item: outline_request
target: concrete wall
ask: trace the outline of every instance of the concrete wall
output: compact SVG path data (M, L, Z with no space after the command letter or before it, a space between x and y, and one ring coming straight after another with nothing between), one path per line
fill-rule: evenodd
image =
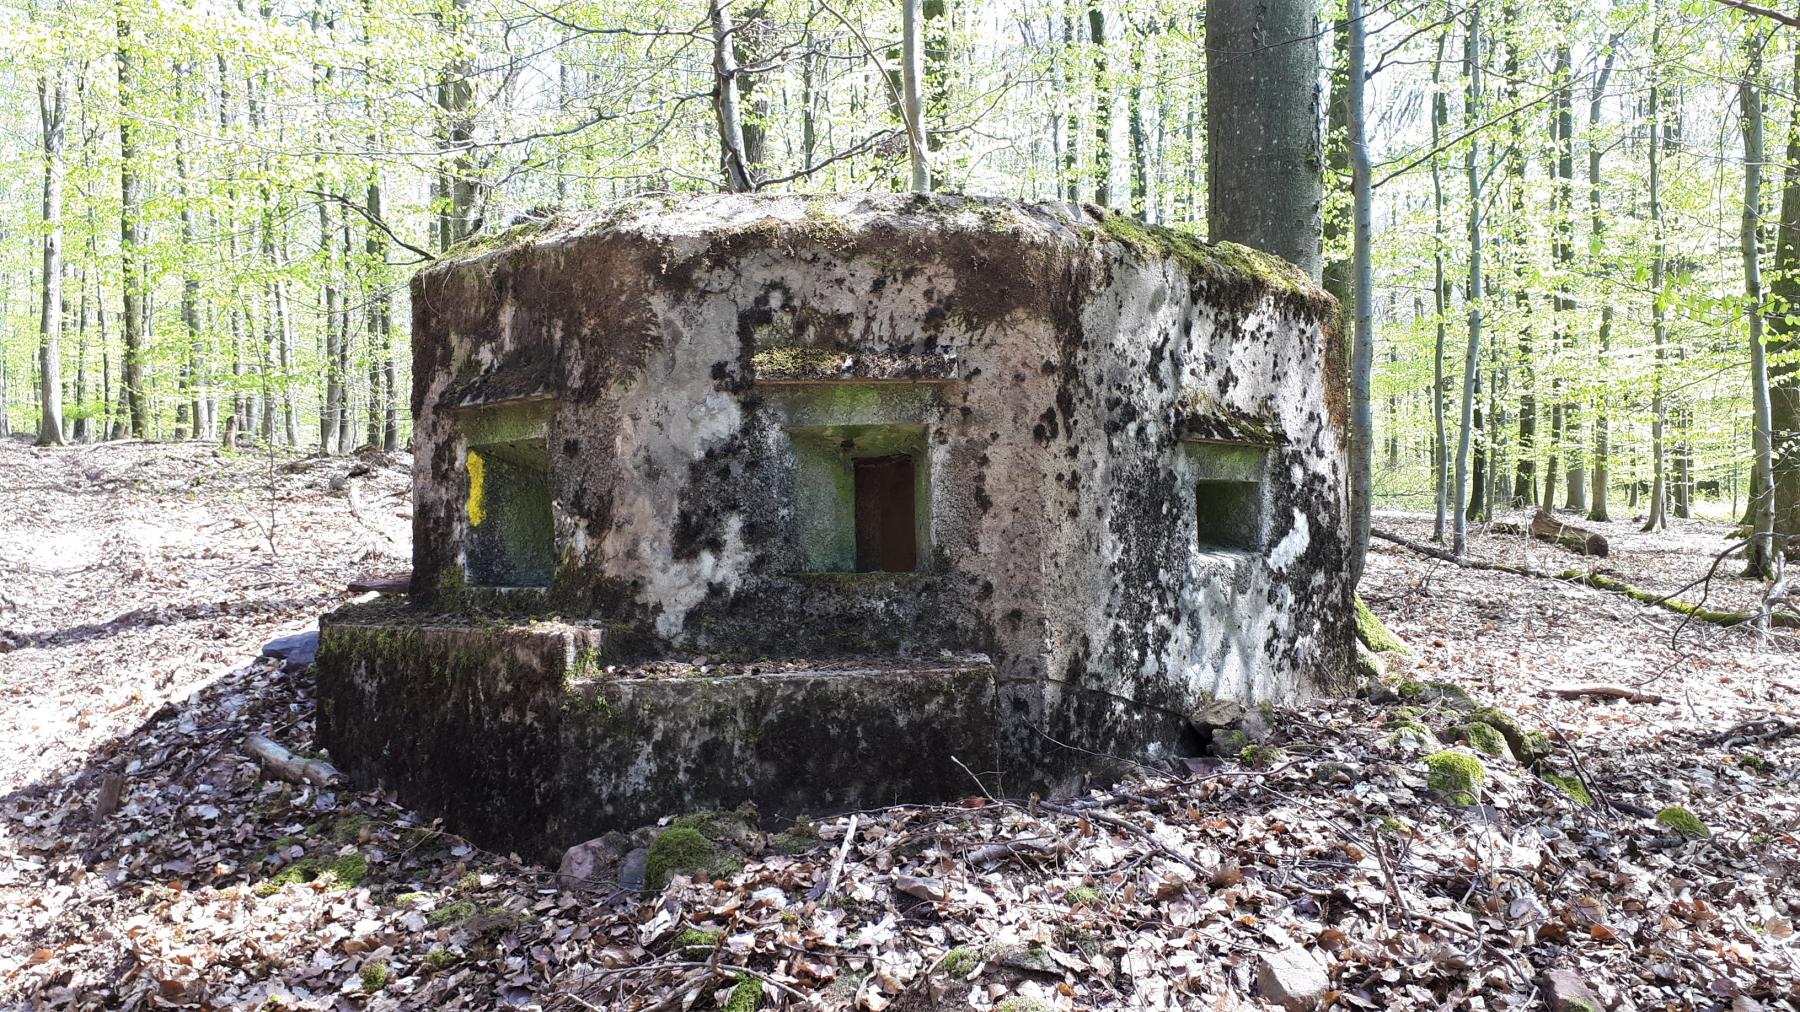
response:
M1280 261L1065 207L902 195L835 198L716 196L677 202L640 201L529 227L423 271L415 280L415 582L422 608L541 608L609 623L609 648L732 654L987 651L996 663L1000 713L1021 755L1063 736L1123 752L1171 735L1198 698L1285 699L1339 677L1349 652L1349 590L1344 574L1346 458L1342 352L1330 300ZM549 397L546 431L559 563L542 598L468 588L462 552L469 543L467 445L486 404L504 406ZM855 440L922 440L922 572L821 574L817 560L843 553L804 518L817 491L818 439L849 434ZM1222 553L1197 544L1195 489L1231 456L1196 450L1197 443L1262 446L1261 548Z

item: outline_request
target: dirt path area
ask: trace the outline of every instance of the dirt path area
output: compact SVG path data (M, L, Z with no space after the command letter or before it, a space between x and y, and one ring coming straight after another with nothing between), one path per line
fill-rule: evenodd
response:
M0 1008L608 1009L1167 1010L1295 1007L1525 1009L1572 995L1612 1009L1800 1009L1800 735L1794 731L1800 638L1703 625L1587 587L1456 568L1377 541L1364 588L1370 603L1412 646L1376 693L1272 712L1247 748L1073 800L995 799L837 815L772 834L717 815L681 824L704 832L717 854L642 893L607 859L672 831L655 828L604 844L586 882L473 847L377 791L272 780L243 747L252 733L312 755L312 676L305 667L255 657L260 643L340 601L347 578L405 566L405 475L380 466L332 494L351 461L321 462L290 473L253 457L218 458L208 447L128 444L47 452L5 441L0 453ZM1614 526L1612 569L1637 584L1670 590L1697 575L1724 544L1719 528L1694 523L1651 537ZM1471 551L1558 571L1577 563L1550 546L1478 532ZM1635 687L1646 701L1560 700L1546 690L1576 682ZM1383 515L1377 524L1423 540L1424 518ZM1724 579L1714 599L1741 607L1753 588Z

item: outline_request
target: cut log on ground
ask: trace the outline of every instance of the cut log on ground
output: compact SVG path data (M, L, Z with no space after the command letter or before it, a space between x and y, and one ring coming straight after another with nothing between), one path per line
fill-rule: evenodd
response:
M347 587L349 592L358 594L372 592L385 596L403 596L410 592L411 572L388 577L377 577L350 581Z
M1547 511L1540 508L1532 518L1530 529L1533 537L1562 547L1581 555L1600 557L1607 557L1609 553L1608 544L1604 536L1581 527L1563 523Z
M249 735L243 744L246 753L258 760L265 771L280 779L295 783L307 783L322 787L329 786L336 782L341 776L338 770L328 762L299 756L284 747L261 735Z

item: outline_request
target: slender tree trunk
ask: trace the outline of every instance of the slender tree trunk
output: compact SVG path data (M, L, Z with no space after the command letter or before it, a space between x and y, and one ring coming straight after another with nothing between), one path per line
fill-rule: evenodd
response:
M1435 325L1434 329L1432 411L1434 431L1433 448L1433 479L1435 495L1434 542L1444 544L1450 485L1446 414L1449 409L1449 386L1445 368L1449 293L1445 262L1444 200L1440 151L1442 131L1448 123L1447 98L1439 87L1445 48L1449 33L1447 28L1438 37L1433 68L1431 173L1434 217L1433 244Z
M1769 380L1764 347L1764 309L1760 261L1761 173L1764 158L1763 113L1758 81L1761 75L1764 36L1754 28L1746 41L1748 67L1739 87L1745 166L1741 237L1748 329L1748 342L1753 414L1753 447L1755 468L1763 477L1761 485L1751 491L1758 503L1753 511L1756 521L1747 556L1747 574L1774 580L1781 569L1782 555L1775 542L1774 465L1771 443L1772 413Z
M1109 207L1113 205L1112 180L1113 157L1112 138L1113 95L1108 67L1106 16L1104 8L1098 4L1091 4L1087 12L1089 39L1092 49L1093 90L1095 98L1094 149L1095 181L1094 200L1099 206Z
M1483 290L1482 257L1482 200L1478 134L1470 137L1465 155L1469 192L1468 337L1464 360L1462 406L1455 480L1456 498L1453 516L1452 552L1459 557L1466 553L1468 475L1480 350ZM1473 125L1480 121L1482 48L1479 5L1469 7L1465 54L1467 85L1465 121Z
M721 146L721 164L727 192L752 192L755 188L755 182L745 154L743 127L735 80L737 73L735 57L731 41L733 26L728 0L709 0L713 47L714 91L713 100Z
M131 29L124 5L119 5L116 19L117 41L116 55L120 112L118 124L119 146L121 257L124 346L121 365L122 388L129 434L148 439L150 432L148 393L145 387L144 360L146 325L143 252L139 234L142 196L137 169L137 139L135 125L135 55L132 51Z
M441 164L437 182L441 204L438 225L439 250L446 249L476 232L479 226L474 217L476 182L470 146L474 139L472 115L474 66L467 57L458 55L442 70L436 90L436 101L442 121ZM467 0L451 0L451 9L446 19L447 30L452 37L460 37L465 31Z
M39 363L39 428L37 442L41 445L64 445L60 339L63 326L63 214L69 85L67 72L58 67L38 78L38 93L44 169L41 210L43 227Z
M328 455L345 448L338 445L339 414L344 402L344 378L340 370L339 330L338 326L339 294L333 275L333 235L335 231L327 202L321 199L317 209L320 240L320 257L322 261L323 357L325 365L324 392L320 405L319 454Z
M1536 462L1537 420L1536 378L1530 297L1528 293L1523 239L1527 212L1527 170L1524 117L1514 116L1509 119L1509 144L1505 159L1508 190L1510 194L1511 219L1501 233L1502 248L1511 251L1511 280L1518 323L1517 341L1520 376L1514 479L1511 498L1514 506L1537 502ZM1518 4L1509 2L1503 6L1503 28L1501 34L1506 47L1504 66L1503 108L1516 108L1520 104L1519 93L1522 76L1520 53L1526 30L1519 22Z
M1322 197L1318 57L1316 44L1316 5L1305 0L1228 0L1208 6L1206 30L1207 66L1208 227L1211 240L1238 242L1283 256L1315 279L1320 278Z
M1371 185L1364 104L1366 85L1365 52L1365 29L1362 0L1347 0L1348 43L1347 92L1350 161L1352 170L1354 321L1350 376L1351 390L1351 525L1348 564L1353 587L1360 581L1366 558L1371 520L1373 431L1371 385L1374 340L1372 307L1373 287L1371 244L1372 240Z
M1351 250L1354 229L1351 196L1350 121L1348 76L1350 35L1347 21L1341 20L1334 25L1332 66L1329 74L1330 91L1324 140L1325 168L1324 208L1322 214L1322 286L1338 300L1340 324L1348 331L1353 326L1354 278Z
M1616 46L1607 44L1601 69L1591 89L1588 113L1588 198L1590 217L1589 258L1595 263L1603 280L1609 276L1605 243L1605 222L1602 203L1602 163L1604 152L1598 133L1602 120L1605 91L1616 59ZM1596 394L1593 424L1593 448L1588 519L1599 522L1609 521L1610 462L1608 396L1603 383ZM1601 294L1601 314L1597 337L1600 369L1608 368L1613 317L1612 300Z
M907 137L910 173L910 187L913 192L926 192L930 189L931 179L924 123L923 87L924 67L924 33L922 0L903 0L903 31L902 100L904 125Z
M1152 42L1149 32L1138 35L1131 49L1131 84L1127 97L1128 105L1129 153L1131 188L1131 211L1146 221L1154 222L1157 218L1152 205L1150 136L1144 108L1145 98L1142 84L1145 74L1147 53Z
M1772 274L1769 285L1772 307L1767 319L1766 350L1770 408L1768 426L1771 465L1774 473L1772 503L1774 532L1790 542L1800 534L1800 356L1795 355L1800 349L1800 301L1800 98L1790 102L1791 111L1786 133L1783 182ZM1796 46L1789 95L1800 95L1800 49ZM1753 473L1752 495L1762 486ZM1752 516L1752 526L1760 527L1761 517Z
M78 443L92 442L93 427L88 405L88 397L90 381L88 365L90 298L88 265L84 263L79 272L77 283L81 293L76 317L78 337L75 390L76 417L71 427L71 438Z
M1666 527L1665 506L1667 487L1664 432L1666 409L1664 388L1667 334L1664 303L1666 262L1666 245L1662 225L1661 190L1661 162L1663 151L1663 127L1661 113L1661 89L1657 68L1653 62L1649 71L1649 163L1648 194L1652 241L1650 289L1652 296L1652 328L1655 350L1652 384L1652 486L1647 518L1642 530L1651 531ZM1660 11L1653 11L1654 25L1652 31L1651 52L1660 52Z

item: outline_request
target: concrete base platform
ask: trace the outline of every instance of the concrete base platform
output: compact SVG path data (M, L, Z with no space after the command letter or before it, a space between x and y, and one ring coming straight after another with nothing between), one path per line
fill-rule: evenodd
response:
M966 769L984 773L1000 768L994 667L982 656L925 660L864 658L717 667L679 662L608 666L602 628L561 623L457 624L379 606L341 611L322 621L319 655L319 740L360 784L389 787L408 805L443 817L456 831L487 847L552 860L561 849L607 831L646 825L665 815L755 803L764 817L821 814L894 803L945 800L979 791Z

